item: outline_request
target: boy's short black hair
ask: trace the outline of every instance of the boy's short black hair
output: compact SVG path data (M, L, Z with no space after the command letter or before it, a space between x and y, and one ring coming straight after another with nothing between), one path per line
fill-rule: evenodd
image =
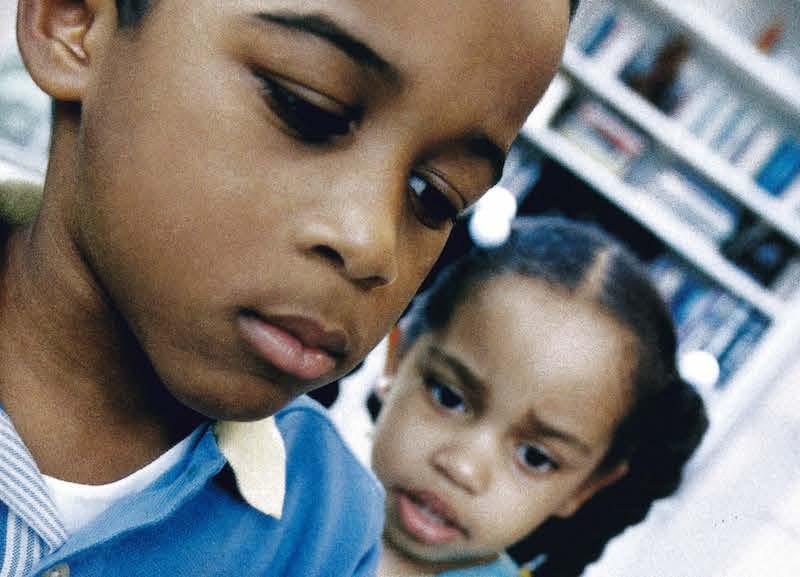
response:
M120 27L127 27L136 25L145 14L150 6L152 0L116 0L119 24Z
M151 2L156 0L116 0L119 20L119 26L124 27L133 26L142 18L148 9ZM571 20L577 10L580 0L570 0L570 18Z

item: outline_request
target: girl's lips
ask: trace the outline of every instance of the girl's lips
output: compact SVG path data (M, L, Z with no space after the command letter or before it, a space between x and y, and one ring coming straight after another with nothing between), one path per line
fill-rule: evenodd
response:
M405 531L418 541L430 545L437 545L450 542L464 532L454 521L454 516L445 504L434 495L426 492L418 493L411 493L399 492L397 500L398 515Z
M315 344L321 341L333 341L334 339L313 321L296 317L287 317L283 323L280 318L272 321L254 314L241 313L238 317L237 321L240 334L258 355L278 369L303 380L315 380L334 369L343 346L336 345L336 352ZM292 332L294 324L299 328Z

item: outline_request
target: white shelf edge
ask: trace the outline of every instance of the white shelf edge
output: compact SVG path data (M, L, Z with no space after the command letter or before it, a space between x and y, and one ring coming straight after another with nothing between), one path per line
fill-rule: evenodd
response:
M570 81L562 72L558 72L526 120L526 125L534 125L544 127L550 124L552 120L558 112L566 99L570 94L572 90L572 86Z
M691 460L685 476L693 485L701 480L707 464L712 461L716 453L723 445L722 440L731 433L741 421L746 411L758 403L760 399L769 394L771 387L780 381L779 376L788 369L790 364L797 359L797 344L800 340L800 296L786 306L787 312L780 317L776 317L773 324L762 337L750 354L749 358L736 372L723 389L717 392L710 401L708 409L710 425L701 445Z
M649 103L631 90L616 78L610 76L597 68L590 59L584 56L573 46L568 46L565 52L562 69L572 78L589 89L591 93L611 104L613 108L639 126L654 140L717 186L723 189L740 203L762 218L797 244L800 244L800 218L794 210L787 210L786 203L779 198L771 196L759 188L749 175L720 158L677 123L669 120Z
M761 53L705 9L690 2L683 2L678 6L673 0L635 0L645 9L654 9L662 15L676 23L688 33L723 58L731 69L738 70L740 74L782 103L788 113L796 117L800 116L800 78L791 70L775 63L767 56Z
M526 123L521 133L543 151L584 179L601 194L639 221L666 244L708 276L752 305L770 319L774 319L785 307L784 303L727 260L707 238L682 222L678 218L649 200L643 192L628 185L599 162L585 155L579 147L549 127Z

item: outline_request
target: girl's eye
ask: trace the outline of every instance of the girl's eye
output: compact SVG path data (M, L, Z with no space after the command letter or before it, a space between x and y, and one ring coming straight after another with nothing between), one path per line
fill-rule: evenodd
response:
M427 386L431 397L436 404L450 411L459 412L463 412L467 409L464 399L458 391L444 384L429 378Z
M538 473L544 473L556 470L560 467L547 453L537 446L525 443L517 448L517 454L520 461L526 469L532 470Z
M352 132L360 116L357 110L342 106L342 112L335 112L314 104L294 90L288 88L284 82L277 80L268 74L258 70L252 71L262 84L263 94L267 104L283 123L296 137L305 142L313 144L325 144L329 143L338 137L344 136Z
M418 174L411 174L408 179L408 183L412 206L415 213L419 219L426 227L437 230L443 228L447 223L454 224L459 211L445 193Z

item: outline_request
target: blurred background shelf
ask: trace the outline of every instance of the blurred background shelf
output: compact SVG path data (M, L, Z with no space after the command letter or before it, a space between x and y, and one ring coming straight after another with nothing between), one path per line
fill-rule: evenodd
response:
M699 352L717 361L718 373L689 370L685 376L694 381L709 405L711 428L689 469L680 494L657 505L644 524L626 532L585 575L592 577L615 575L749 577L756 574L797 575L800 567L800 524L781 503L795 503L794 512L800 511L800 401L796 390L800 379L800 6L799 0L584 0L571 32L560 73L527 121L519 145L540 154L520 211L557 212L595 222L627 243L644 260L671 307L678 329L681 358Z

